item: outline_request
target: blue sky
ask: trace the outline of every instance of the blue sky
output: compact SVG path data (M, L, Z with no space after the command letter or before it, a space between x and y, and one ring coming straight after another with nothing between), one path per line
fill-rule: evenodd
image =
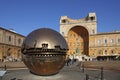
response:
M6 28L6 29L13 28L16 32L26 36L32 31L36 29L45 27L47 28L51 28L58 31L59 33L59 27L60 27L59 23L60 21L60 17L65 15L69 17L74 19L78 19L86 17L89 12L95 12L97 16L98 23L97 28L98 26L98 32L110 32L116 30L120 30L120 0L0 0L0 26Z

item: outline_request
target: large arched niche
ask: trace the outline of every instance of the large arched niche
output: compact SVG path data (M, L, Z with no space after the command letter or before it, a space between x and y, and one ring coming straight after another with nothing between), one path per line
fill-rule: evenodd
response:
M89 55L89 33L87 29L85 27L81 26L75 26L70 29L69 30L67 36L68 47L69 47L68 55L75 55L73 54L82 55Z

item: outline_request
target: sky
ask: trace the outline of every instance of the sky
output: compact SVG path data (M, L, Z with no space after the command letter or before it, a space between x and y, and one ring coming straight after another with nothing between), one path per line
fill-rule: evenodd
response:
M100 32L111 32L116 30L120 30L120 0L0 0L0 27L2 27L6 29L13 29L18 33L23 35L26 36L31 32L39 28L50 28L60 32L60 17L63 16L67 16L70 18L75 19L79 19L84 18L91 12L95 12L97 16L97 31Z

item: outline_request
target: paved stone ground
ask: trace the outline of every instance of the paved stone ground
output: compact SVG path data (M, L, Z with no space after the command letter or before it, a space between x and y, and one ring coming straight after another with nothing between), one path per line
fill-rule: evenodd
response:
M85 63L84 61L84 66L87 68L97 68L98 69L102 67L107 70L109 70L120 71L120 61L86 61Z
M86 73L89 77L89 80L101 80L100 77L101 70L97 69L98 70L94 69L84 69L84 73L83 74L83 69L74 65L70 65L72 66L65 66L58 74L50 76L41 76L35 75L30 73L28 69L22 69L12 70L8 70L6 74L3 76L2 80L86 80ZM103 74L104 79L102 80L120 80L120 72L113 71L109 70L104 70L103 72L104 76Z
M65 68L61 70L58 74L49 76L41 76L35 75L30 73L28 69L16 70L10 70L3 76L3 80L84 80L85 76L84 73L80 72L81 71L76 71L75 69L75 71L69 68L68 70L65 66Z
M113 70L120 71L120 61L85 61L84 63L83 61L84 67L89 68L95 68L99 69L100 67L104 67L104 69L109 70ZM5 66L5 64L8 69L15 68L26 68L26 67L23 62L0 62L0 69L4 68ZM77 63L79 64L79 62ZM81 65L79 65L79 66L80 66Z
M84 65L86 67L88 67L84 69L84 74L83 71L83 67L82 69L79 65L78 67L78 62L77 64L73 64L69 66L66 66L61 70L60 71L58 74L50 76L41 76L35 75L30 73L28 69L27 69L23 63L19 62L9 62L3 63L1 64L0 62L0 65L1 69L0 67L1 71L3 66L4 68L5 63L7 66L7 72L2 78L2 80L86 80L86 74L89 78L89 80L100 80L100 74L101 72L100 67L103 66L105 70L103 72L104 76L103 74L104 79L102 80L120 80L120 61L117 61L113 62L85 62Z

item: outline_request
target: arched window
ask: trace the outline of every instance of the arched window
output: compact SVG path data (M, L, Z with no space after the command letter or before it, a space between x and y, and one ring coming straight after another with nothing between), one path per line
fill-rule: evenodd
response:
M107 50L105 50L105 54L107 54Z
M62 23L66 23L66 21L68 20L64 19L63 18Z
M7 52L7 56L10 56L11 54L11 48L8 48Z
M117 52L115 50L111 50L111 54L115 54Z
M102 55L103 53L103 51L102 50L98 50L98 54Z
M93 15L91 18L90 16L90 20L93 20L91 21L95 20L95 18Z

